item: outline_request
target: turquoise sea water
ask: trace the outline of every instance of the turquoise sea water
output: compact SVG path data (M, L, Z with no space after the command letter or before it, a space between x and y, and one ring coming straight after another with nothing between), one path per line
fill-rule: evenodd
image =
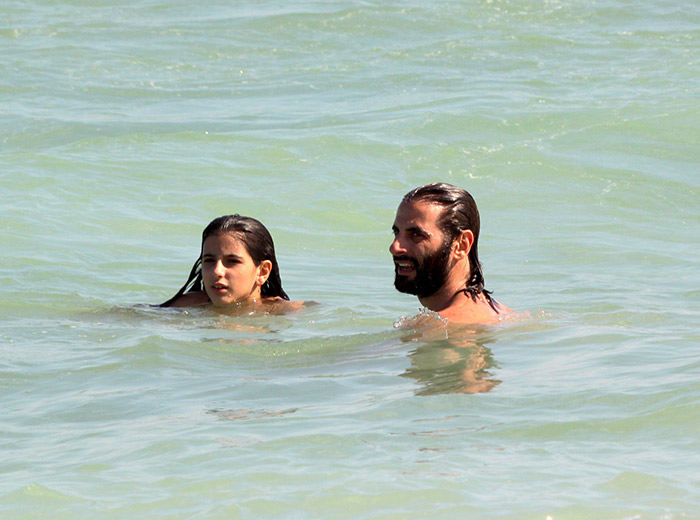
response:
M471 519L700 519L700 174L700 4L693 0L652 2L551 0L235 2L6 0L0 9L0 164L2 251L0 266L0 519L234 518ZM474 194L482 214L481 256L488 288L505 304L531 316L494 326L454 331L395 329L394 321L419 313L417 299L395 292L388 248L395 207L408 189L437 179L457 184ZM215 216L235 212L260 218L275 236L284 286L292 298L318 302L295 316L232 318L201 310L150 309L180 288L199 250L200 231Z

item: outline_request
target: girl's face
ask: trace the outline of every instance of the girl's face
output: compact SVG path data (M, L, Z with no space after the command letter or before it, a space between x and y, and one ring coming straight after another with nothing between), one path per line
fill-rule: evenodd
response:
M234 233L225 233L217 235L212 235L206 238L203 244L202 255L202 277L205 290L214 306L223 306L235 304L252 303L261 299L260 289L269 276L272 263L268 260L263 260L257 267L242 241Z

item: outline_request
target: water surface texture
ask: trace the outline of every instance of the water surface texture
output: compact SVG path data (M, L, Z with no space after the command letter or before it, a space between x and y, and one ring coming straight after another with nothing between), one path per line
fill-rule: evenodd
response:
M696 1L561 0L198 2L151 0L5 0L0 10L0 166L2 245L0 268L0 517L15 519L406 519L700 519L700 7ZM419 301L395 291L389 247L395 207L409 189L438 179L465 187L475 196L482 214L481 256L487 284L499 301L531 317L475 328L413 327ZM232 318L201 309L153 309L179 289L199 251L200 232L213 217L236 212L262 219L275 238L284 286L292 298L317 302L296 315Z

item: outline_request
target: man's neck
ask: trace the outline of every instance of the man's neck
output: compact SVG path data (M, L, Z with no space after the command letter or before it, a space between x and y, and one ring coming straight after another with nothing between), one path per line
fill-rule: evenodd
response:
M433 295L426 297L418 297L421 305L435 312L439 313L455 305L456 301L461 293L456 293L456 291L452 291L444 285Z

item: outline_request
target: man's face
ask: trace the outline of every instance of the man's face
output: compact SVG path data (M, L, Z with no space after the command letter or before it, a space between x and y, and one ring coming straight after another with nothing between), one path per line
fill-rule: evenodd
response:
M432 296L446 283L449 272L449 260L452 244L446 243L444 233L438 228L438 221L444 209L439 205L423 202L403 203L399 206L393 226L394 240L389 249L394 258L395 268L395 286L398 291L418 296L419 298Z

